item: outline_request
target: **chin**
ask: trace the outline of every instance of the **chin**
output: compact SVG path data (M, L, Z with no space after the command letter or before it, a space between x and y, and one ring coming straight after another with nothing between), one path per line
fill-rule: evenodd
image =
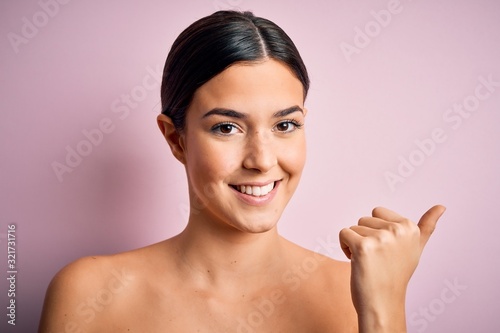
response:
M265 221L259 220L261 221L246 221L242 223L237 224L233 224L233 227L244 232L253 234L264 233L275 229L277 225L278 220L269 221Z

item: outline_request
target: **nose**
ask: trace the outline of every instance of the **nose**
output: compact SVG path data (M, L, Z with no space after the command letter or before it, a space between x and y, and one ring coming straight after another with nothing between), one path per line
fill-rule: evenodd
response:
M272 169L277 163L277 152L276 152L271 138L272 134L268 133L257 132L248 138L245 147L245 154L243 162L244 168L258 171L262 173L265 173Z

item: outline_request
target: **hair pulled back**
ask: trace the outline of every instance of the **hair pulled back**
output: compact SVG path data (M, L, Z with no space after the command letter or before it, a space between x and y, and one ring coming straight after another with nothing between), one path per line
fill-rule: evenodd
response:
M182 131L185 126L185 114L196 90L212 78L233 64L240 62L255 62L269 58L277 60L287 65L303 85L305 100L309 87L309 80L306 68L295 45L286 33L274 23L266 19L254 16L252 12L218 11L193 23L180 34L173 44L167 57L164 69L161 90L162 113L171 118L177 131Z

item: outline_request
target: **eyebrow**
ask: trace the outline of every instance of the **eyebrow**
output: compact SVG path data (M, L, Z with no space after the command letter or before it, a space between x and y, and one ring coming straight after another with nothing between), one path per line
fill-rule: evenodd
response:
M248 114L237 111L231 109L223 108L215 108L204 114L202 118L205 118L214 115L219 115L228 117L232 118L243 119L248 117ZM273 113L273 118L281 118L295 112L299 112L304 113L302 109L297 105L295 105L279 111Z

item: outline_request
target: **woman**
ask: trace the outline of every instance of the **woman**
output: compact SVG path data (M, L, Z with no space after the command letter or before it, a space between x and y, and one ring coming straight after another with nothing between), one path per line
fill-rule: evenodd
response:
M272 22L248 13L221 11L193 23L175 41L166 61L162 86L162 113L158 118L158 124L174 156L184 165L187 175L191 207L188 225L179 235L148 247L111 256L83 258L67 266L56 275L48 289L39 332L392 332L406 331L404 305L407 284L418 262L422 250L444 208L436 205L426 213L417 225L385 208L375 208L371 217L362 217L355 226L340 231L340 243L351 263L339 262L304 249L284 239L278 234L276 225L286 205L297 187L305 161L305 144L304 123L307 113L304 103L309 85L306 69L294 44L284 32Z

